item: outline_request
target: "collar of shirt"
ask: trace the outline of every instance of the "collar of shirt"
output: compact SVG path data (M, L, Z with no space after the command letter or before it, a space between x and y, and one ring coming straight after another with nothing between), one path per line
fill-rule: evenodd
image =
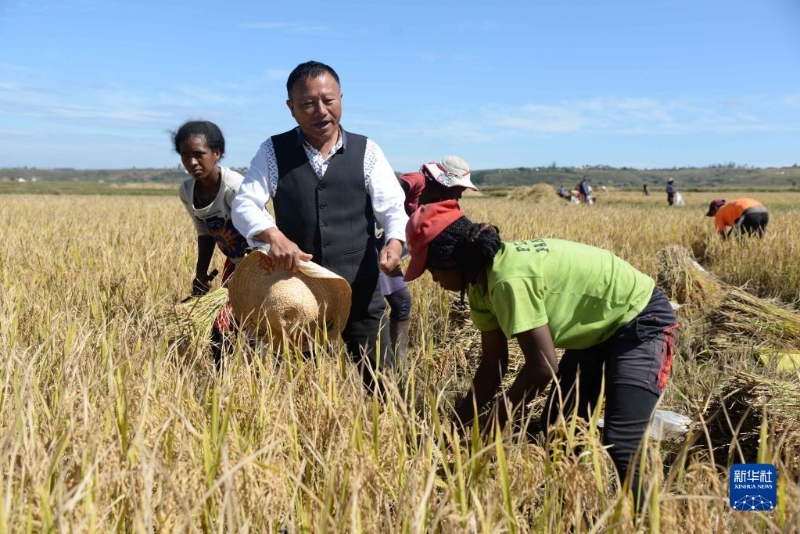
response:
M297 126L297 143L302 145L310 163L318 178L321 180L327 170L330 161L339 149L346 149L346 132L340 127L340 134L336 144L326 159L322 154L305 140L302 131Z

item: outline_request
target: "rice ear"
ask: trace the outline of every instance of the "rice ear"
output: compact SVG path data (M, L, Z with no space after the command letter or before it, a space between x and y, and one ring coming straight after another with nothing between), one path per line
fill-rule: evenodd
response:
M193 337L204 339L208 338L214 323L218 315L228 302L228 289L224 286L199 297L192 299L185 303L176 304L170 319L170 333L172 338Z

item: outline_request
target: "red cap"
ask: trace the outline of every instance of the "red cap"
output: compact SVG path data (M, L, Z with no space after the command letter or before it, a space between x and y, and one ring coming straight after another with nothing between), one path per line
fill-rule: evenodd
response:
M430 243L445 229L458 219L465 216L461 211L456 200L448 200L440 202L428 204L419 207L412 215L407 225L406 232L406 242L411 258L404 280L411 281L422 275L426 268L428 252Z
M418 208L419 200L426 183L426 177L420 172L419 172L401 174L398 178L401 182L405 183L407 187L406 198L404 205L406 212L409 216Z

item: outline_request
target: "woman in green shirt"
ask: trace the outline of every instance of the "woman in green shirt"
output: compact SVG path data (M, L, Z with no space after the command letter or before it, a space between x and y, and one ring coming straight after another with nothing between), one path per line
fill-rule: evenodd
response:
M456 408L454 422L460 426L467 425L496 394L508 366L508 339L517 339L526 361L506 393L512 407L523 406L543 391L556 377L541 420L545 430L562 414L571 414L577 402L577 415L587 419L598 400L605 377L605 423L603 439L623 481L629 476L638 501L640 494L636 462L631 466L667 379L673 354L677 320L667 297L655 285L654 280L607 250L569 241L548 238L502 243L497 228L484 223L473 224L459 209L454 200L420 207L407 224L407 243L412 258L405 278L409 282L429 270L434 280L445 289L468 294L472 320L481 332L482 356L470 390ZM503 401L496 403L496 414L502 426L508 418ZM559 364L555 348L567 349Z

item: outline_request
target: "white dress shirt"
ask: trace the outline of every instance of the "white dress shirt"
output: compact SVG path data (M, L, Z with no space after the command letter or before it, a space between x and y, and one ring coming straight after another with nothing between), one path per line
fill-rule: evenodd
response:
M277 161L271 137L266 139L252 160L248 171L232 204L232 219L235 226L247 239L250 246L256 247L265 244L253 237L263 231L278 226L266 207L269 200L275 196L279 178ZM405 231L408 218L404 208L405 195L389 163L379 146L367 137L364 162L365 189L371 200L372 209L380 226L385 229L387 241L393 238L405 243ZM336 145L327 158L309 144L303 140L303 148L318 178L322 179L332 158L343 145L342 134ZM298 126L297 131L302 136Z

